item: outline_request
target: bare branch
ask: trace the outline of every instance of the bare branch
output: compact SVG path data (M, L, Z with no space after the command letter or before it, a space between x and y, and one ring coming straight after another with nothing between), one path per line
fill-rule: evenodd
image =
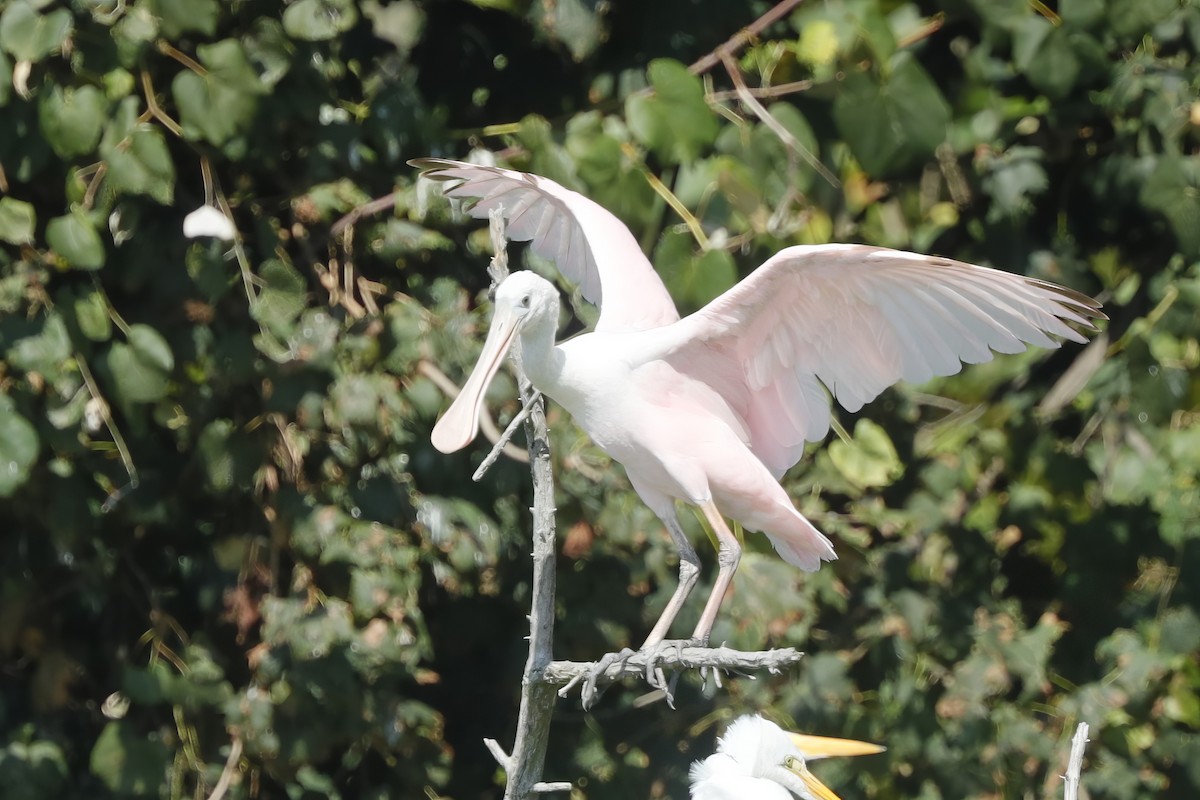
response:
M740 69L731 53L719 50L718 57L724 65L734 85L739 100L753 113L791 150L802 158L832 186L839 187L841 184L837 177L782 124L768 111L750 91L742 77Z
M1073 737L1065 780L1064 800L1077 800L1085 748L1088 741L1089 725L1085 722L1080 722Z
M534 489L533 524L533 588L530 621L529 653L525 669L516 734L511 756L507 758L505 800L529 800L540 793L571 790L570 783L544 783L542 776L556 694L552 685L532 680L532 676L542 673L552 660L555 580L555 517L554 494L548 435L543 402L537 398L518 357L514 359L523 406L529 409L525 422ZM502 208L491 212L491 231L494 253L489 272L496 284L508 276L507 255ZM503 752L497 745L492 753Z
M751 672L764 670L774 674L799 662L805 654L792 648L783 648L764 651L739 651L724 647L691 647L676 648L666 647L657 653L638 652L610 664L600 677L602 682L611 682L627 677L644 677L648 665L666 669L716 669L731 672ZM535 681L567 689L589 674L598 662L552 661L540 672L529 677Z
M533 785L531 792L538 793L569 792L573 789L573 784L564 780L559 782L540 782Z
M510 758L495 739L489 738L484 738L484 743L502 769L508 770L510 762Z
M740 31L718 47L689 66L689 71L698 75L707 71L717 64L723 55L731 55L756 38L763 30L783 18L804 0L783 0L745 28Z
M217 783L207 800L222 800L232 782L238 764L241 758L243 747L240 736L234 735L231 742L229 754L225 765Z
M519 425L525 420L532 408L533 404L541 400L542 396L540 391L534 390L519 412L514 417L495 443L492 449L482 462L473 475L472 480L478 483L498 458L502 452L507 452L507 446Z

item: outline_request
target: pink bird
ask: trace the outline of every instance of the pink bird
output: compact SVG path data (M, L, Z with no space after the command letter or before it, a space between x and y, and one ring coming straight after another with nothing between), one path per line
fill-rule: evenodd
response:
M456 198L479 198L468 213L479 218L500 207L513 240L530 241L533 252L552 261L601 312L594 331L555 343L560 297L554 285L530 271L515 272L496 288L493 320L478 362L459 395L432 431L432 444L445 454L461 449L475 438L486 389L510 347L519 340L523 365L533 385L564 408L601 449L624 466L633 488L664 524L680 554L679 584L642 648L660 645L698 578L701 562L676 518L676 500L699 506L718 540L718 574L691 640L705 646L742 552L723 516L764 533L785 561L809 572L836 557L832 544L795 507L777 480L801 458L806 442L822 441L831 425L829 394L852 413L899 380L918 382L959 372L963 363L983 363L996 353L1022 353L1028 344L1057 348L1062 340L1087 342L1069 323L1094 332L1092 321L1105 318L1093 298L1048 282L942 258L870 246L842 244L787 247L701 310L681 319L665 287L628 229L602 206L545 178L510 170L437 159L411 161L429 178L453 182L444 192Z

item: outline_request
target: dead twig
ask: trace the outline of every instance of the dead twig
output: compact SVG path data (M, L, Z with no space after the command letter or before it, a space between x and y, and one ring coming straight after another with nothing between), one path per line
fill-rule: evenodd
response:
M748 26L731 37L712 51L689 66L689 71L697 75L703 74L717 64L724 55L730 56L758 37L761 32L784 17L803 2L803 0L783 0Z

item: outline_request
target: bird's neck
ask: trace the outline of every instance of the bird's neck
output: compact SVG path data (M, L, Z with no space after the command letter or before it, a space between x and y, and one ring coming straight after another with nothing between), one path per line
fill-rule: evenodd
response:
M555 345L554 337L555 333L553 322L547 318L532 321L520 334L522 366L534 387L546 394L552 393L562 369L563 354Z

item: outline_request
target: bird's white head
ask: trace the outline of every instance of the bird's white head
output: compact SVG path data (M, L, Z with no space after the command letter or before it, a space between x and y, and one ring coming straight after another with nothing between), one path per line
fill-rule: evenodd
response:
M733 800L737 798L786 796L782 789L804 800L839 800L838 796L808 770L807 761L832 756L866 755L881 752L885 749L877 745L851 740L812 736L788 732L760 716L747 715L735 720L719 740L717 752L703 761L694 763L690 771L692 800Z
M487 388L518 335L526 336L536 334L552 342L559 309L558 292L550 282L530 271L520 271L511 274L496 288L492 323L476 366L453 403L436 425L431 436L432 445L444 454L454 452L469 444L478 433L479 420Z

